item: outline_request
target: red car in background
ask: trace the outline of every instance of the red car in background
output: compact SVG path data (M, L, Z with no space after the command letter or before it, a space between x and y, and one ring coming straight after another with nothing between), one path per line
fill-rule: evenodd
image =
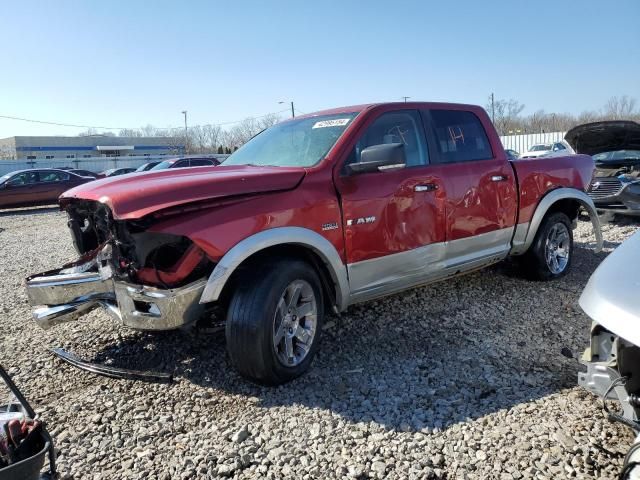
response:
M74 187L94 180L94 177L85 177L69 171L57 169L31 169L12 172L0 177L0 208L7 208L54 204L62 193Z

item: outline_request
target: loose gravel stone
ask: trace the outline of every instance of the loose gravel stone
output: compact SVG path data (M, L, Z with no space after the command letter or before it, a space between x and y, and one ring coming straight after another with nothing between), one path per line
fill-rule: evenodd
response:
M232 370L224 351L224 335L204 334L195 329L153 334L133 331L115 324L99 309L77 321L43 332L32 321L22 282L29 274L55 268L75 257L63 214L52 208L0 212L0 319L2 327L0 360L52 431L63 478L86 479L314 478L465 479L549 479L570 476L586 479L616 479L623 456L632 440L630 431L603 418L598 399L577 387L578 357L587 343L590 321L576 302L591 273L610 251L640 227L636 221L625 219L604 225L605 251L596 255L588 223L581 221L574 233L577 247L571 273L551 284L522 280L509 262L473 274L352 307L340 317L328 317L322 346L310 372L292 383L276 388L258 387L243 380ZM177 381L169 385L110 379L80 371L54 358L47 349L62 346L88 359L120 367L162 370L172 373Z

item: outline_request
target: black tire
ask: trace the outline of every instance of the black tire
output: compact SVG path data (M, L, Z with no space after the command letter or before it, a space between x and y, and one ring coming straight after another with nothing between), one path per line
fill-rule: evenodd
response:
M573 238L571 226L571 222L566 214L560 212L556 212L548 215L544 218L535 236L534 241L529 249L521 258L521 268L524 275L530 279L544 281L556 279L566 275L570 269L573 257ZM565 265L559 270L554 268L555 264L551 260L551 265L547 261L548 245L547 241L554 227L568 234L568 258Z
M307 371L319 347L324 315L323 293L320 280L314 268L304 261L291 259L254 264L256 266L243 274L232 297L228 310L225 330L228 354L233 365L242 376L254 382L266 385L279 385L294 379ZM275 325L280 323L281 316L276 318L276 312L280 300L291 285L296 282L306 282L305 288L308 292L310 286L315 297L316 319L314 334L309 342L310 346L301 362L293 366L283 364L278 355L284 355L282 350L274 346ZM310 317L304 317L305 323Z

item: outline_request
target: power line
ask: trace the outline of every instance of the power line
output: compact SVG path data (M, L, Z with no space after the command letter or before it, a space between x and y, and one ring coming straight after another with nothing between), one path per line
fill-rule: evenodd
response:
M32 119L6 115L0 115L0 118L18 121L66 127L94 129L111 130L138 130L142 127L118 127L96 126L88 125L72 124ZM269 113L257 116L250 116L240 120L204 125L202 126L224 126L242 122L248 118L258 119L288 111L288 109ZM168 130L178 128L182 128L172 126L170 127L156 127L160 130Z
M95 126L68 124L63 123L46 121L24 118L5 115L0 115L0 118L8 119L12 120L23 121L33 123L53 125L58 126L80 128L90 128L110 130L124 129L128 127L115 127Z

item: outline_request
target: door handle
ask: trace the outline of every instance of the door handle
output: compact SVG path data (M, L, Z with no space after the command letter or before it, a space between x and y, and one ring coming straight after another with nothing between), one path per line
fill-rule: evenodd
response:
M414 191L417 192L427 192L434 191L438 189L438 185L433 183L428 183L430 184L425 184L417 185L414 187Z
M506 181L507 180L507 176L505 175L494 175L491 177L491 181L494 182Z

